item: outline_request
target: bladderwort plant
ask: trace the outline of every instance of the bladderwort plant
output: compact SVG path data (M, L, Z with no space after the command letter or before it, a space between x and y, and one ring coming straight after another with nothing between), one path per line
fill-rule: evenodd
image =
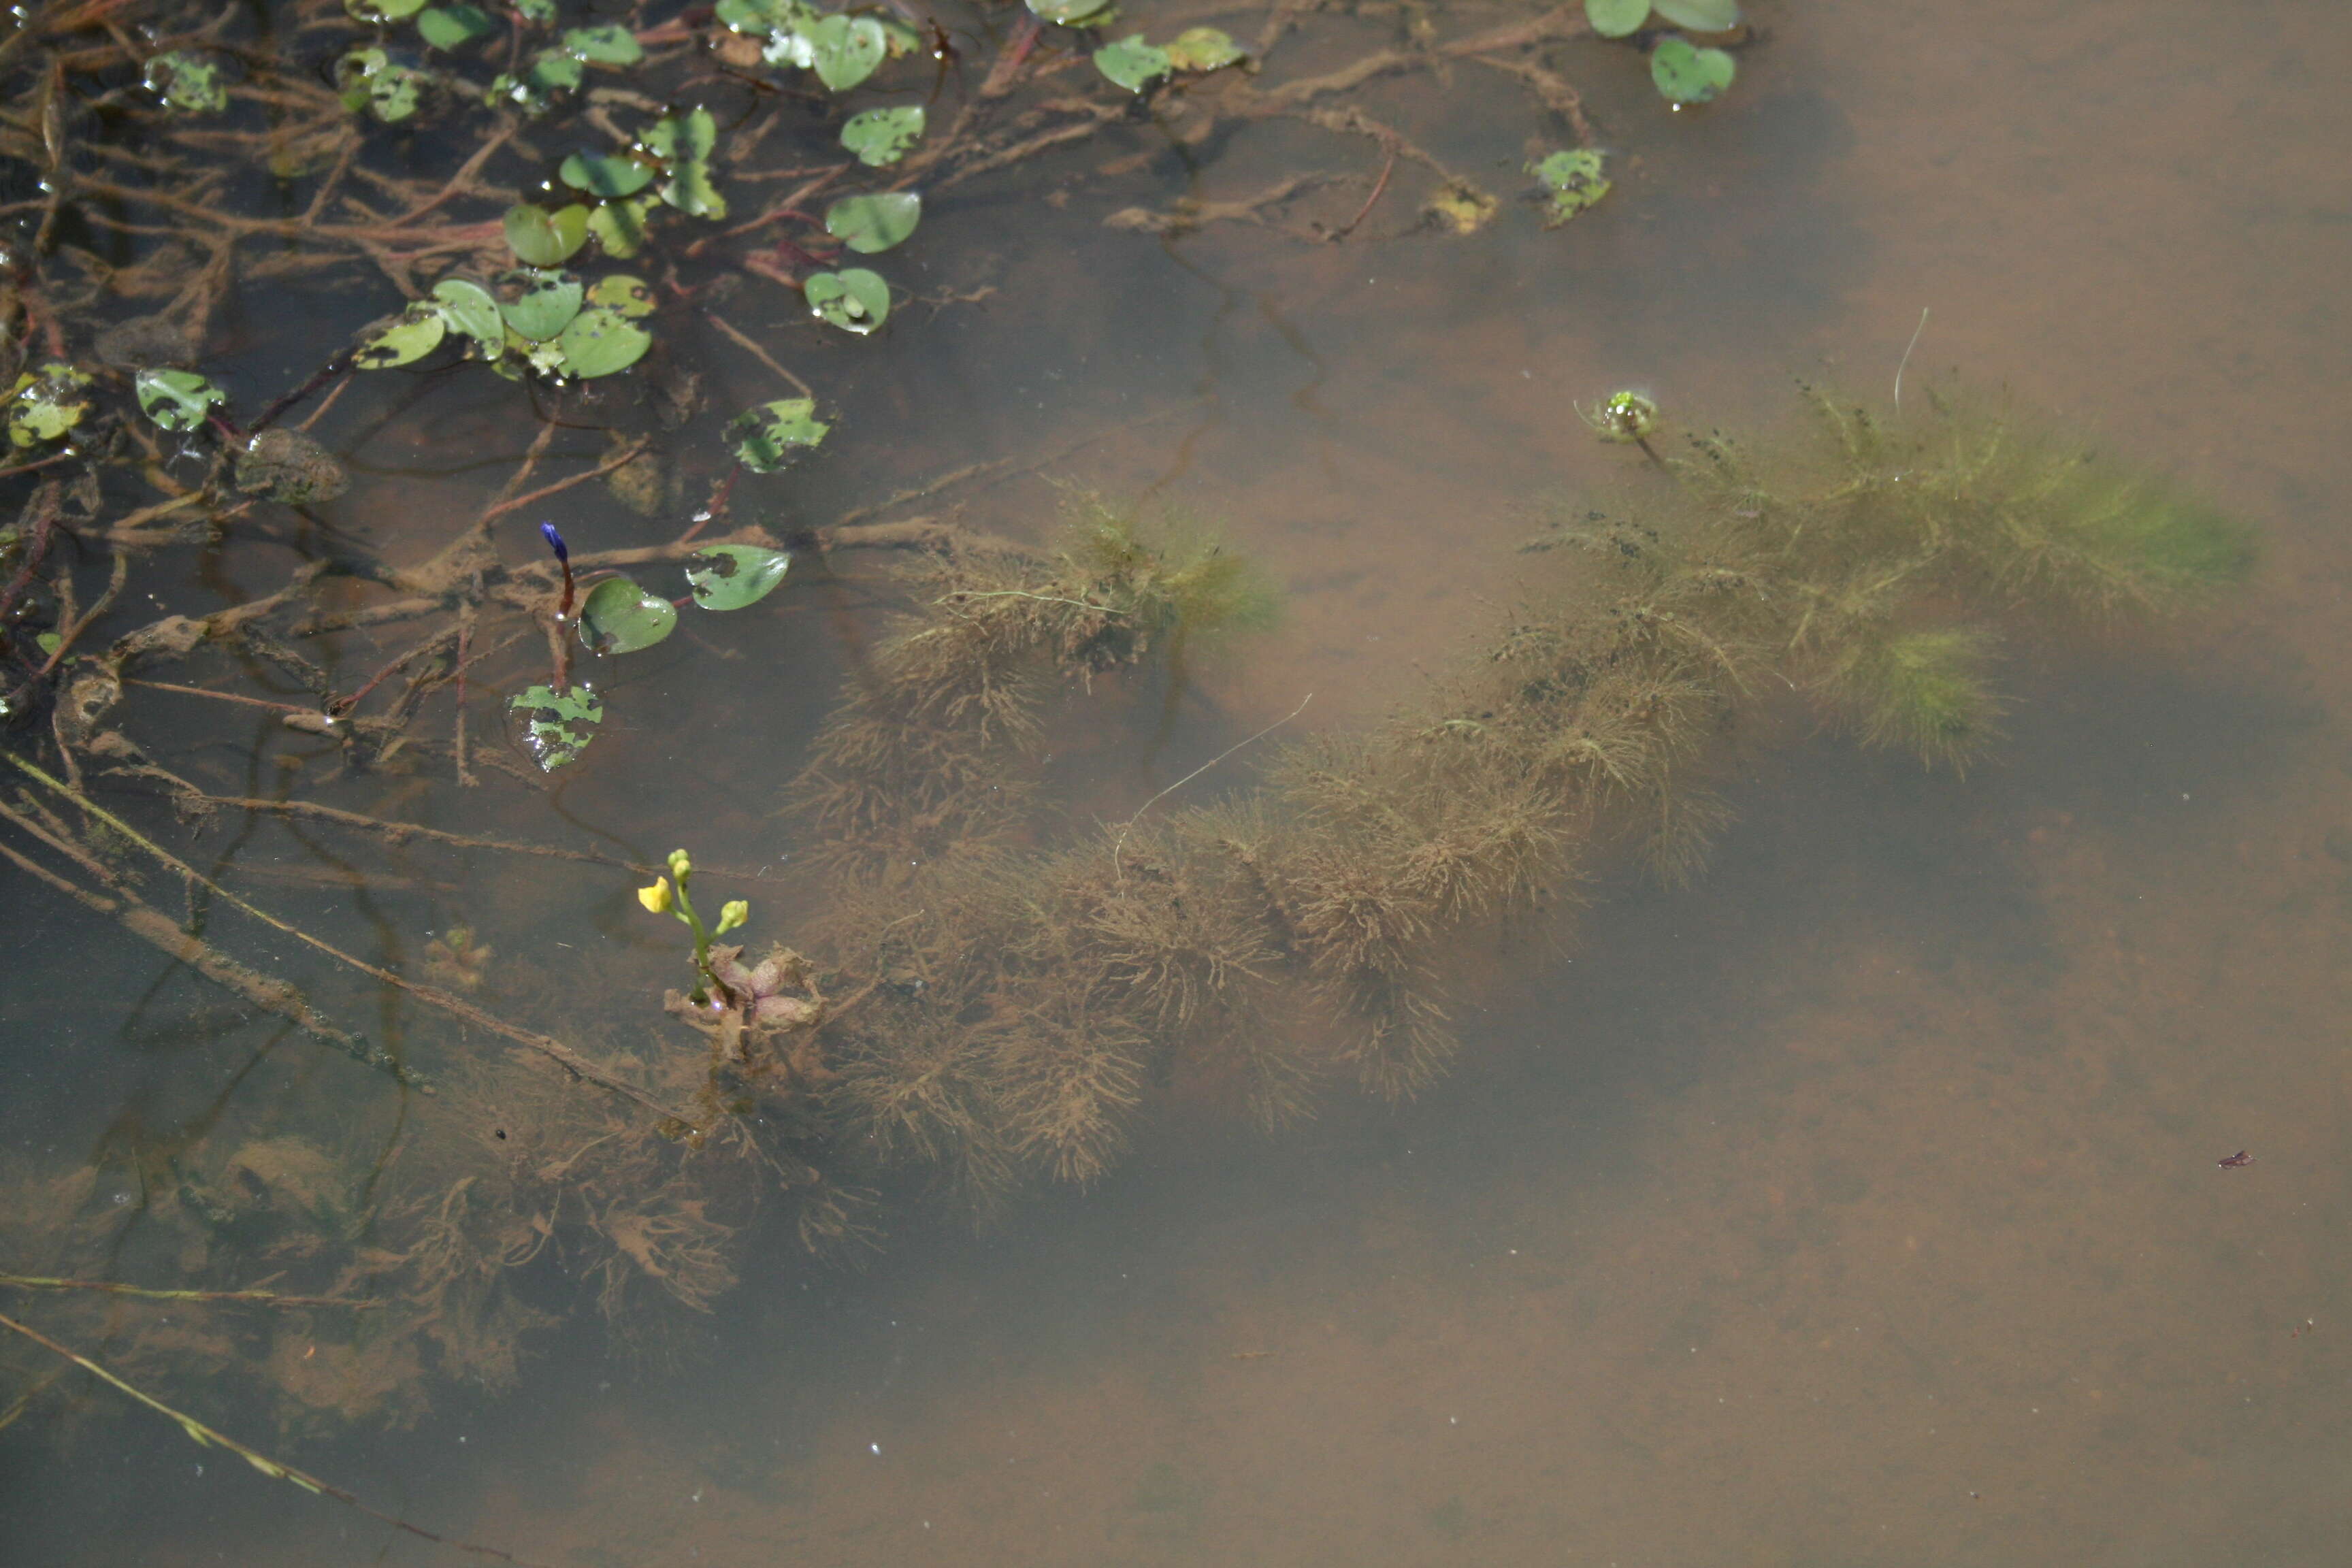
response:
M723 904L716 928L707 927L691 902L689 888L692 868L688 853L681 847L667 856L668 877L657 877L654 883L637 889L638 900L650 913L672 913L692 931L695 942L693 961L700 980L689 999L698 1005L709 1005L714 993L724 998L729 989L712 969L711 942L749 922L749 901L738 899Z

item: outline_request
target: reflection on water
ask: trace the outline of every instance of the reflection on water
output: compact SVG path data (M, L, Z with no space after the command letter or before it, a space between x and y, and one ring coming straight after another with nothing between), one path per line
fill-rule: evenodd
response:
M2074 409L2263 524L2273 563L2242 604L2189 638L2012 647L2008 742L1965 781L1856 754L1795 720L1745 758L1738 824L1696 886L1668 894L1611 877L1570 943L1536 931L1490 959L1464 1067L1392 1114L1345 1100L1272 1142L1183 1105L1095 1190L1048 1195L984 1234L918 1220L862 1271L814 1271L773 1234L711 1317L616 1358L584 1309L503 1399L449 1399L409 1433L320 1438L300 1462L406 1514L551 1563L1908 1563L2326 1561L2345 1538L2347 1068L2336 1034L2352 872L2340 542L2325 526L2352 494L2341 441L2345 216L2318 195L2352 125L2315 63L2342 53L2347 24L2306 5L1890 8L1849 3L1774 8L1735 98L1664 142L1601 209L1559 236L1503 225L1470 244L1310 247L1243 230L1154 244L1079 221L1007 243L1007 294L1060 288L1058 316L952 311L860 364L852 414L942 426L941 459L1053 447L1081 409L1160 416L1069 460L1079 478L1217 517L1286 584L1291 618L1257 658L1203 674L1153 787L1316 693L1312 724L1360 723L1502 592L1525 499L1612 472L1566 405L1633 379L1680 408L1762 409L1777 378L1820 357L1865 394L1887 379L1923 304L1935 311L1916 366L1958 363ZM0 973L10 1139L28 1155L198 1138L247 1072L294 1104L311 1046L246 1022L85 914L10 892L17 949L98 953L110 978L69 995L30 964ZM266 1484L164 1430L104 1421L0 1437L0 1557L12 1561L426 1561L427 1548ZM753 733L694 758L690 805L648 784L679 734L720 731L747 669L812 672L766 695L777 734L806 734L861 633L853 583L740 636L740 659L648 656L646 713L553 805L629 859L662 850L682 818L762 847L781 763ZM271 879L244 889L370 952L423 964L422 933L468 921L551 1003L601 969L657 989L676 964L600 870L504 879L419 853L360 896ZM208 868L333 873L349 846L277 823L210 840ZM808 480L813 516L904 480L854 456ZM510 458L517 429L451 415L451 437ZM974 513L1010 527L1045 503L1016 480ZM217 725L185 744L250 756L254 732ZM1624 125L1664 111L1630 95L1595 108Z

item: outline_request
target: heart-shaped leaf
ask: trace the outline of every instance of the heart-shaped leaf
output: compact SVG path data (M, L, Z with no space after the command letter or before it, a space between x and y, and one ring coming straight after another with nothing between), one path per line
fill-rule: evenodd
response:
M565 184L602 199L630 196L653 182L654 170L634 159L593 153L575 153L565 158L559 169L559 176Z
M188 432L205 424L210 408L226 401L226 393L203 376L184 370L149 368L139 371L134 377L134 393L142 413L162 428L174 432ZM12 436L16 427L16 413L12 405L10 423ZM46 370L53 371L62 367L51 366Z
M634 318L608 306L593 305L581 310L564 328L554 342L562 353L563 373L583 379L615 374L636 363L648 351L653 338Z
M525 720L523 744L544 772L551 772L576 760L594 737L596 728L604 714L601 698L585 685L576 685L562 694L546 685L535 685L511 698L509 710Z
M583 281L573 274L525 268L506 274L500 281L520 286L518 296L501 304L500 312L509 328L528 342L542 343L553 341L580 311L584 293Z
M360 334L352 363L360 369L382 369L410 363L431 353L442 341L447 330L447 317L434 301L421 300L412 303L402 314L373 324Z
M727 435L740 460L753 473L769 473L782 468L806 450L818 446L831 427L814 417L814 404L811 398L775 400L740 414L729 426Z
M588 230L589 210L577 203L551 213L535 205L520 205L508 210L502 224L508 243L519 260L532 268L556 267L578 251L584 243Z
M864 110L849 118L840 135L841 144L869 166L884 166L899 161L922 135L926 121L926 110L920 105L875 108Z
M835 272L815 272L803 280L803 294L814 315L859 336L868 333L879 327L889 314L889 284L869 269L853 268Z
M879 23L870 16L826 16L805 30L814 71L829 89L836 93L846 91L870 77L882 62L887 49L887 38Z
M579 614L579 637L583 645L599 656L632 652L653 647L669 636L677 623L677 610L667 599L653 595L628 578L615 576L598 583L584 597Z
M917 227L921 215L921 198L914 192L889 192L843 198L828 206L825 216L825 229L850 249L864 255L883 252L904 241Z
M1662 38L1652 50L1650 64L1654 81L1661 94L1677 105L1709 102L1730 86L1737 71L1733 57L1721 48L1700 48L1676 35Z
M765 597L784 580L792 559L787 552L747 544L716 544L691 558L685 574L698 606L713 611L730 611L747 606Z
M1650 0L1584 0L1587 18L1594 33L1601 37L1612 38L1626 37L1637 31L1647 18L1651 8Z
M1130 92L1139 93L1151 83L1168 75L1173 68L1169 52L1147 42L1139 32L1095 50L1093 60L1103 76Z

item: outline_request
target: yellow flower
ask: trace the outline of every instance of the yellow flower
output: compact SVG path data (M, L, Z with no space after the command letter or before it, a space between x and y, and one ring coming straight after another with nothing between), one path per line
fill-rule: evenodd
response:
M639 900L647 910L657 914L668 911L672 908L673 897L670 883L667 878L657 877L655 884L636 889Z

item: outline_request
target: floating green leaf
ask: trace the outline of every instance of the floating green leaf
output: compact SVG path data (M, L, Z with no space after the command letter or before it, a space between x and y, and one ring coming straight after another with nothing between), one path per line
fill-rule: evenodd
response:
M365 109L381 121L393 124L411 117L416 110L419 96L430 79L425 73L392 62L383 48L353 48L338 60L336 69L338 87L346 108L355 110Z
M61 635L52 631L37 633L35 638L36 645L43 653L54 657L64 645Z
M796 398L771 402L742 413L730 422L727 434L740 462L754 473L770 473L787 466L805 450L818 446L831 427L815 418L813 399Z
M497 31L497 25L486 12L467 3L426 7L415 18L419 35L428 46L450 51Z
M671 178L660 187L659 195L665 203L690 216L723 220L728 211L726 201L710 182L707 164L695 163L678 166Z
M473 341L485 359L496 359L502 351L505 328L496 300L485 287L467 279L449 279L437 283L432 292L432 300L449 329Z
M745 607L770 595L784 579L792 559L787 552L748 544L714 544L690 559L685 574L698 606L713 611L730 611Z
M875 331L887 318L890 298L888 284L882 277L867 269L852 268L837 272L815 271L803 281L803 294L814 315L859 336Z
M1709 102L1731 85L1737 70L1733 57L1721 48L1700 48L1676 35L1662 38L1652 50L1650 64L1654 81L1663 96L1678 105Z
M415 15L424 7L426 0L345 0L345 8L353 18L366 24L380 26L404 19Z
M627 577L616 576L600 582L585 595L579 613L579 637L593 653L606 655L640 651L664 640L676 626L677 610L667 599L653 595Z
M163 429L182 434L202 426L213 406L226 402L226 393L202 376L184 370L149 368L139 371L134 377L134 394L143 414ZM11 434L16 432L12 409Z
M520 286L517 297L499 305L501 315L509 328L526 342L542 343L553 341L580 311L584 292L581 279L569 273L524 268L507 274L500 281Z
M562 693L546 685L535 685L516 695L509 702L510 710L525 717L524 744L543 772L549 772L574 762L591 742L604 713L601 698L588 687L577 685Z
M586 291L585 303L587 307L608 309L633 321L649 315L656 309L656 300L651 286L641 279L625 274L612 274L599 279Z
M581 310L565 327L554 342L562 354L562 373L580 378L593 378L617 373L639 361L651 346L652 336L630 316L608 306L592 306Z
M825 16L803 31L809 42L812 66L824 84L835 93L844 92L864 81L878 68L887 51L887 40L880 24L872 17L835 15Z
M228 100L217 63L188 51L177 50L161 53L148 59L142 79L146 89L156 93L166 107L180 113L215 113L226 108Z
M556 20L557 7L553 0L512 0L514 9L528 24L545 25Z
M884 166L899 161L922 135L926 121L926 110L920 105L873 108L851 116L840 134L841 144L869 166Z
M667 116L656 121L640 137L639 146L662 162L698 163L706 160L716 147L717 120L708 109L698 107L683 117Z
M12 446L22 448L61 438L82 420L91 405L86 394L93 376L65 362L49 362L37 372L20 374L6 403L6 426ZM183 372L139 372L142 407L146 405L143 385L148 376L159 374L185 377L202 383L202 379ZM157 422L173 430L189 428L203 419L204 404L200 404L191 425L173 425L158 417ZM221 395L215 391L213 401L218 401Z
M501 72L486 89L486 99L491 103L509 102L529 113L544 112L555 94L577 89L583 78L584 67L580 58L553 47L539 51L520 76Z
M1695 32L1710 33L1728 31L1739 25L1741 15L1737 0L1654 0L1654 9L1665 21Z
M1594 33L1602 37L1613 38L1626 37L1637 31L1647 18L1651 8L1650 0L1584 0L1587 18Z
M641 196L634 199L603 204L589 211L586 228L598 241L604 253L618 259L635 256L646 240L647 216L658 204L653 196Z
M626 66L637 63L644 58L644 50L629 29L617 24L570 29L561 35L560 44L563 50L579 59L598 64Z
M584 205L572 205L552 213L535 205L520 205L508 210L503 224L506 239L519 260L532 268L556 267L578 251L586 240L590 213Z
M1205 26L1195 26L1181 33L1164 47L1171 64L1178 70L1212 71L1234 64L1246 58L1246 53L1230 36L1220 29Z
M1027 0L1029 9L1041 19L1046 22L1067 26L1082 25L1088 18L1106 9L1111 0Z
M1139 93L1150 84L1168 75L1174 67L1169 52L1148 43L1139 32L1095 50L1093 60L1103 76L1128 91Z
M913 233L920 219L920 195L911 192L889 192L843 198L828 206L825 216L825 229L852 250L863 254L877 254L895 247Z
M1547 186L1551 197L1552 212L1547 226L1557 226L1598 202L1610 192L1612 184L1604 175L1605 154L1589 148L1555 152L1526 168Z
M438 304L425 300L412 303L403 313L374 324L362 331L352 357L353 365L362 369L388 368L412 363L432 352L442 341L447 330L447 317Z
M559 176L564 184L601 198L616 198L634 195L654 181L654 170L632 158L593 153L576 153L566 157L559 167Z

